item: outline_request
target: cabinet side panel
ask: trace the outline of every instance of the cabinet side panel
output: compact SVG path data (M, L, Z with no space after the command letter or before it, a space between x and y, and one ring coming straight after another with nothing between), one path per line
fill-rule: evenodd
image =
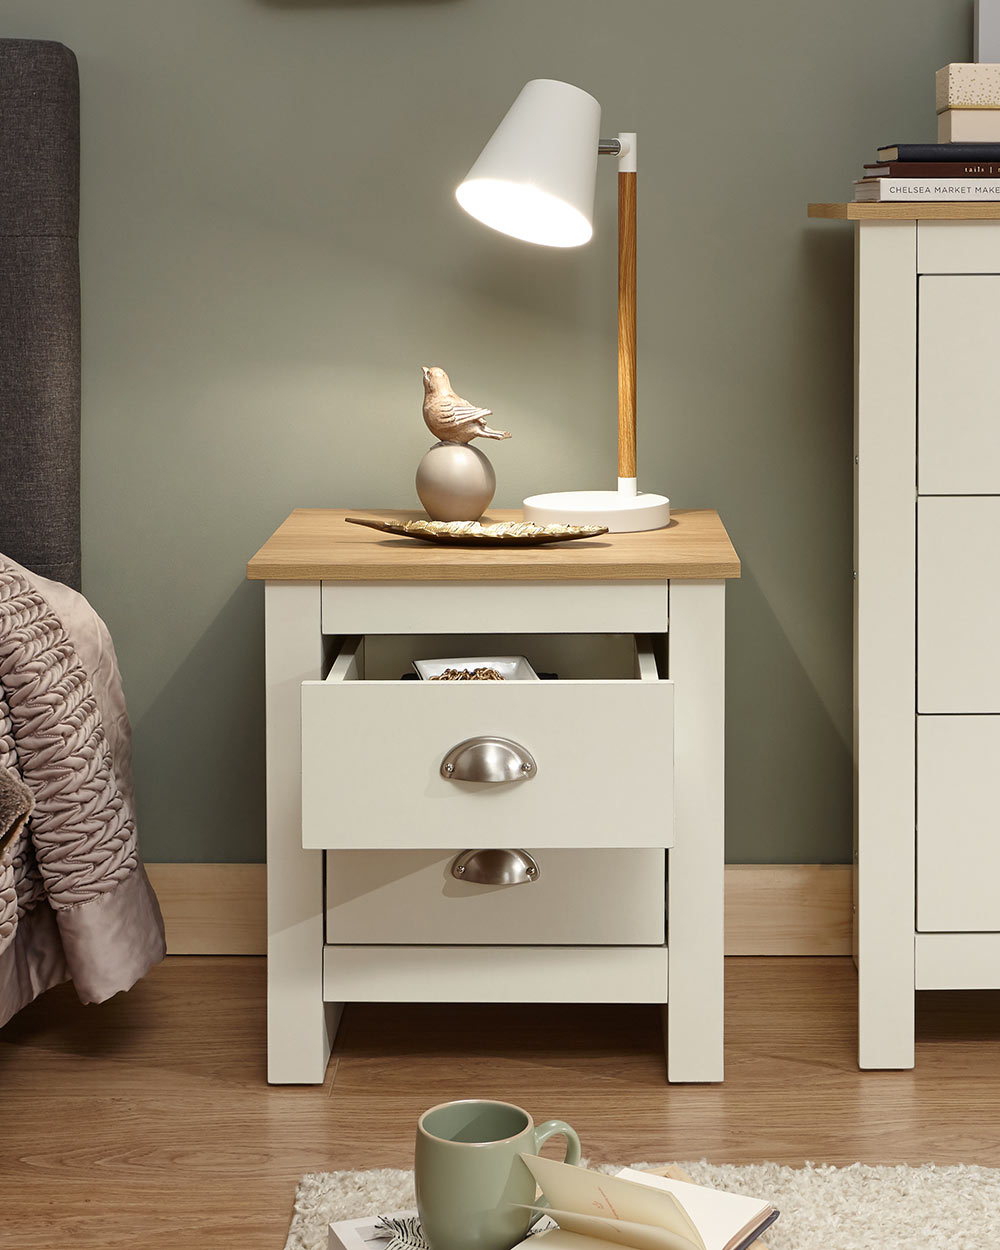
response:
M916 228L914 222L866 222L858 228L856 300L857 338L856 478L855 697L855 740L857 779L859 1026L859 1063L864 1069L913 1067L914 975L915 587L916 405L917 286L916 281Z
M668 859L668 889L669 1007L667 1015L667 1069L670 1082L722 1081L723 1073L725 645L725 582L670 582L671 633L668 638L670 676L675 686L675 840Z

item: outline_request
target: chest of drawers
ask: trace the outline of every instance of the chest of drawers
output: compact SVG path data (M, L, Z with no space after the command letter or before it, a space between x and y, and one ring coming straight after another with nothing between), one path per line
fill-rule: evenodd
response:
M268 1060L271 1082L322 1082L343 1003L358 1001L667 1003L667 1074L672 1081L722 1080L724 753L724 586L740 565L716 513L678 510L668 529L518 551L434 547L347 524L342 510L296 510L252 559L247 574L265 582L267 721ZM559 678L532 682L434 683L405 679L414 658L524 653L535 669ZM537 870L519 884L484 884L452 871L463 851L527 850Z
M857 956L859 971L859 1057L862 1068L913 1067L914 989L1000 988L1000 812L995 781L1000 741L1000 403L993 375L1000 339L1000 212L995 205L813 205L813 216L856 217L856 503L855 683Z

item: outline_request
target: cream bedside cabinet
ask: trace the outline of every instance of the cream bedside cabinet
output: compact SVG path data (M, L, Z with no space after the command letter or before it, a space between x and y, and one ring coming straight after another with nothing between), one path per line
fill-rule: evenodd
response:
M666 1003L667 1078L674 1081L720 1081L723 1070L724 579L739 576L739 560L715 511L678 511L667 529L514 550L434 546L347 524L344 510L294 511L249 563L248 577L265 581L269 1080L276 1083L321 1083L343 1003L354 1001ZM556 673L560 680L438 683L402 680L414 658L524 653L537 672ZM460 879L451 870L462 851L514 847L529 851L539 871L520 884L493 886ZM460 779L488 736L505 740L525 765L503 781ZM473 752L451 777L441 766L454 746ZM367 510L361 516L406 516Z
M858 204L810 206L810 216L856 220L856 435L855 746L857 766L856 940L859 975L859 1062L865 1068L908 1068L914 1065L914 989L1000 988L1000 815L996 780L1000 754L1000 405L993 372L1000 347L1000 206L992 204Z

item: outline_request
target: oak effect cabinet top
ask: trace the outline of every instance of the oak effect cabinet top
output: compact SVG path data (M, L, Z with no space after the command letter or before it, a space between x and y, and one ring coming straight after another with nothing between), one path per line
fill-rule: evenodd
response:
M1000 219L1000 202L978 202L968 203L935 201L886 203L868 202L826 203L809 203L808 214L811 218L846 220L982 220Z
M610 534L595 538L531 548L471 548L442 546L394 536L345 522L347 515L383 519L422 519L423 512L394 509L295 509L248 563L247 577L254 580L341 580L348 581L435 580L606 580L719 579L740 577L740 562L716 510L674 510L670 525L664 529L630 534ZM523 519L519 510L491 510L482 520L492 522Z

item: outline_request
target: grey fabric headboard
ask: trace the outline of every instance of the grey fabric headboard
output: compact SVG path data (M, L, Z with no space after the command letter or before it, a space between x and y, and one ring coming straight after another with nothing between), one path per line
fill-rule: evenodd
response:
M80 588L80 309L78 243L79 193L79 89L76 57L66 46L50 41L0 39L0 551L36 572Z

